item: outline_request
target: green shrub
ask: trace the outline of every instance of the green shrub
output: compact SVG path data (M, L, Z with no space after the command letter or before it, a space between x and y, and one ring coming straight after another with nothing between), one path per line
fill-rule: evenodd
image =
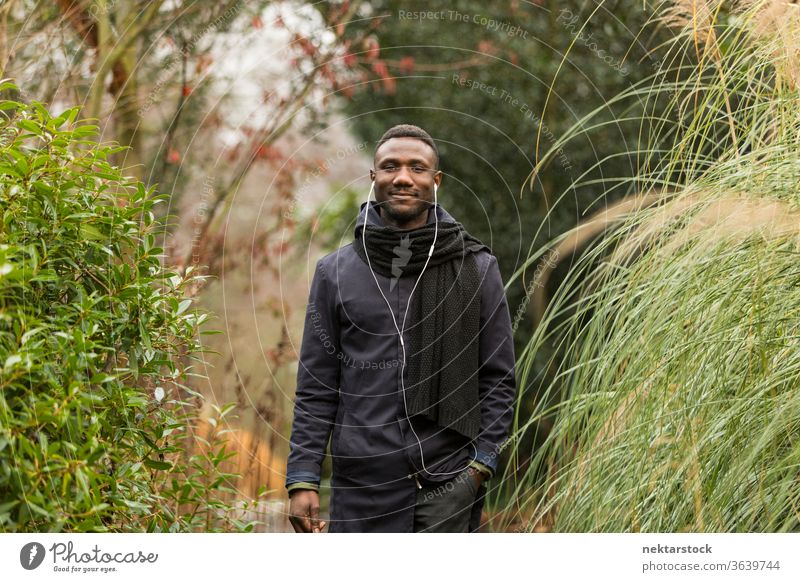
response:
M197 529L245 529L250 526L225 518L230 508L214 499L230 476L215 471L226 454L224 447L211 443L204 453L192 454L195 438L191 429L198 420L199 396L181 384L201 350L197 329L209 315L192 308L185 289L199 278L190 271L183 276L162 267L153 208L165 198L126 177L108 161L111 154L122 149L98 144L92 139L97 127L76 121L77 106L54 118L42 104L2 101L0 109L0 325L0 531L183 531ZM16 88L7 82L0 84L0 91Z

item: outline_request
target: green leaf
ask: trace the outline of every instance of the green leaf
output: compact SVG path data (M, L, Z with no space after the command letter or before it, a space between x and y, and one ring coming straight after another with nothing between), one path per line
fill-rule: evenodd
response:
M116 376L103 373L97 373L92 376L90 382L93 384L101 384L105 383L110 382L116 379Z
M25 502L26 507L34 512L47 518L49 518L51 514L47 510L40 506L27 499Z
M125 505L132 509L143 510L149 510L151 507L143 503L131 500L126 499L122 500Z
M144 465L150 468L160 470L171 470L173 465L170 463L162 461L158 461L147 459L144 460Z
M83 137L97 134L99 129L97 125L82 125L77 127L72 130L73 135L77 137Z
M19 120L18 123L19 126L28 131L37 135L42 135L43 132L40 126L34 122L27 120Z
M83 237L87 238L91 240L104 240L107 238L94 226L83 222L80 226L80 231Z
M73 123L79 112L79 107L73 107L66 110L53 120L52 126L57 129L66 123Z
M104 510L110 507L110 504L106 503L99 503L101 504L94 505L89 511L89 513L96 513L100 511Z
M4 365L4 369L7 370L11 368L22 361L22 356L18 354L14 354L6 358L6 360Z
M4 513L9 511L15 507L20 504L20 500L14 500L0 503L0 513Z

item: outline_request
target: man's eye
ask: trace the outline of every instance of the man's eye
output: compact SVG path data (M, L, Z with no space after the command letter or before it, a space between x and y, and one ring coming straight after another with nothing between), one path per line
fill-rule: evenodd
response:
M412 168L415 173L421 173L425 171L426 169L426 168L419 166L415 166Z
M393 172L397 170L397 167L395 166L390 165L384 167L383 170L387 172Z

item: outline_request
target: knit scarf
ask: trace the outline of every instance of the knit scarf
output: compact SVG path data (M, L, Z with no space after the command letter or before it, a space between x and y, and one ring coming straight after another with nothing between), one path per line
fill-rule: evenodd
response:
M489 248L468 233L460 223L440 221L434 251L413 296L406 323L409 343L406 347L408 374L406 399L409 415L421 414L441 426L450 428L472 439L478 435L480 428L478 371L481 280L473 253ZM370 264L376 274L391 278L390 290L400 277L419 277L434 239L435 225L429 224L410 230L400 230L388 227L366 224L366 245ZM365 229L357 229L353 247L361 259L367 263L362 236Z

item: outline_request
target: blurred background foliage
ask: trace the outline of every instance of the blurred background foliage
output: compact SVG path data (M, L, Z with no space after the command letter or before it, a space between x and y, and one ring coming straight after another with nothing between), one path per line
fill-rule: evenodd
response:
M654 55L646 56L642 27L648 17L639 2L619 0L600 6L584 2L539 3L515 2L488 4L469 0L459 0L444 7L422 2L370 1L371 18L353 24L349 30L369 29L374 32L361 46L351 47L356 59L377 72L344 103L344 109L357 135L373 142L392 124L408 122L422 126L438 141L444 178L441 199L476 235L491 245L507 278L522 263L530 246L547 241L575 224L603 191L612 189L613 179L634 174L637 162L620 152L636 149L638 126L614 122L623 116L620 108L612 108L595 123L608 123L579 137L529 183L538 152L540 157L570 126L613 96L653 72ZM379 55L371 56L370 41L380 43ZM554 209L556 198L565 193L564 199ZM514 289L517 301L523 290ZM596 7L592 20L585 21Z

